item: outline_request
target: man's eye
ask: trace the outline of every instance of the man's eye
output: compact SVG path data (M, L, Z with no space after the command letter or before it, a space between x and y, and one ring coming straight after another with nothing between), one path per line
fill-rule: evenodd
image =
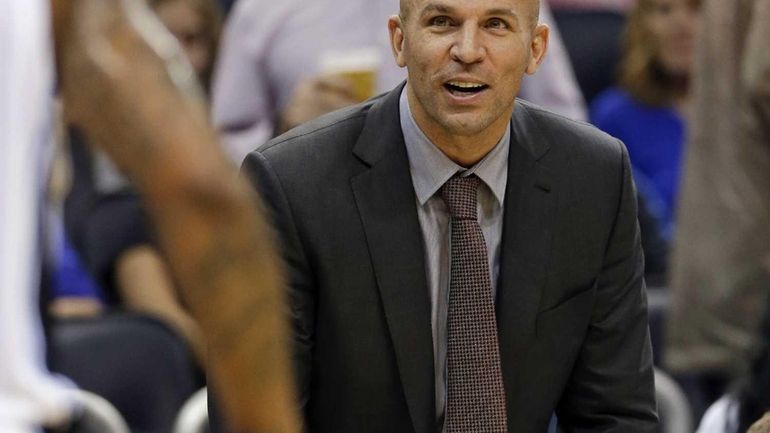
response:
M508 28L508 26L506 22L498 18L491 18L487 23L487 27L494 29L504 29Z
M432 18L430 22L432 26L441 27L446 27L452 24L449 18L445 16L438 16L433 18Z

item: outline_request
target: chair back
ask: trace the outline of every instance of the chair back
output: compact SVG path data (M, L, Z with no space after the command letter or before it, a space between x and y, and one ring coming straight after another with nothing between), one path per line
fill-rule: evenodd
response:
M79 415L79 424L76 432L84 431L96 433L131 433L126 422L114 406L102 397L87 391L81 390L75 390L75 399L79 404L82 411Z
M103 397L116 407L128 423L133 432L154 433L167 433L171 431L178 412L187 399L201 384L191 353L184 341L161 322L145 315L120 313L107 315L96 318L65 320L52 323L50 347L53 370L71 378L79 387Z
M204 387L191 396L183 406L180 411L177 417L174 428L173 433L208 433L209 430L208 425L209 421L208 412L208 407L207 388Z
M661 433L692 433L694 430L691 408L686 396L677 383L668 375L662 371L656 368L655 371L655 378L656 398L658 406L658 411L661 421Z

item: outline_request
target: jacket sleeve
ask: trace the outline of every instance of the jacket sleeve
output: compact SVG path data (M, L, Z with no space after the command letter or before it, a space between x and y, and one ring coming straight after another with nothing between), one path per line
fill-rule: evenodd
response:
M643 277L644 262L637 219L637 202L626 149L619 141L618 183L620 190L615 219L605 251L602 268L596 283L596 298L588 331L573 372L556 410L562 430L569 433L628 433L657 432L658 419L655 400L652 355L648 326L646 291Z
M286 270L289 310L293 342L293 359L296 371L297 394L301 411L305 411L309 399L313 346L314 347L316 283L312 272L292 214L291 205L285 194L278 177L267 159L260 152L253 152L246 158L241 170L247 177L250 183L261 196L268 209L267 213L277 233L279 249L282 254Z

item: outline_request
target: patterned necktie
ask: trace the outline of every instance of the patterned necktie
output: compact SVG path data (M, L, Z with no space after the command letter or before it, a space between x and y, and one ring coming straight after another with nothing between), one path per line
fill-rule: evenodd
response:
M445 422L447 433L490 433L507 432L506 402L502 377L495 311L490 280L487 250L482 231L477 219L477 190L480 180L473 175L466 177L456 176L447 181L441 189L441 195L448 207L451 218L451 263L450 286L447 327L447 398Z

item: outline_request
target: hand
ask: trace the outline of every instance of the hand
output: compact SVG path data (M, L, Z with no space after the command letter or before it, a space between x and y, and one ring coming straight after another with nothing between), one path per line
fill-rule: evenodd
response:
M301 81L295 88L289 103L282 113L279 125L279 132L283 132L326 113L354 104L359 102L355 99L353 85L347 79L334 75L327 75L323 76L317 76Z

